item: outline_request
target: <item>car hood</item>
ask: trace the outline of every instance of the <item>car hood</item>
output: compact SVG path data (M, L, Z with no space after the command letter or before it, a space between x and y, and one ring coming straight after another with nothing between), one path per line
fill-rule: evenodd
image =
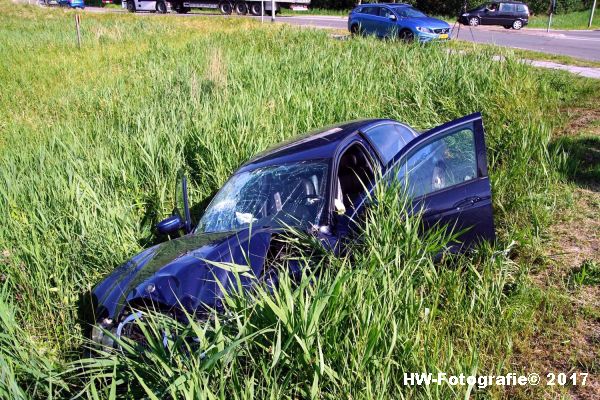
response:
M448 23L442 20L430 17L420 17L418 18L411 18L410 21L415 25L413 26L425 27L433 29L445 28L449 28L450 26Z
M267 229L251 231L247 229L235 232L203 234L192 234L154 246L143 251L121 266L93 289L92 294L95 304L96 318L118 318L126 305L144 303L149 300L166 307L182 306L189 311L197 311L201 306L216 307L223 295L221 286L226 290L235 279L234 273L229 269L214 265L210 262L225 263L233 263L246 266L250 265L254 276L260 276L273 232ZM250 285L255 279L249 270L249 274L239 275L243 285Z

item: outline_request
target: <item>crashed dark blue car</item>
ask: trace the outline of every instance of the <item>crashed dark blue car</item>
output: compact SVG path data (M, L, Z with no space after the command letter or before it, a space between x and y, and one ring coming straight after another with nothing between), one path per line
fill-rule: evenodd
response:
M401 181L416 207L423 210L424 225L446 224L461 232L460 247L464 249L479 241L494 239L494 226L482 118L478 112L419 134L407 125L392 120L376 119L354 121L323 129L264 152L242 166L219 191L206 209L197 226L192 227L187 196L187 183L183 176L178 186L176 213L156 226L162 234L184 233L179 238L148 248L117 269L93 289L92 296L95 324L92 330L93 341L112 345L112 340L102 333L108 329L118 337L124 334L124 327L141 314L136 311L151 303L169 312L183 308L189 313L200 316L207 310L218 309L223 293L234 280L229 269L216 267L212 262L249 265L255 277L264 278L270 258L277 257L280 244L275 238L286 227L290 226L304 230L317 237L329 248L336 249L352 231L352 225L366 206L367 193L378 176ZM251 278L242 276L243 284L252 285Z

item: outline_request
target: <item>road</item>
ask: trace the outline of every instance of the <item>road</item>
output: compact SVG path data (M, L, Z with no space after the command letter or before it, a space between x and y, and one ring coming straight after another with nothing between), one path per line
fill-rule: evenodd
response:
M592 31L563 31L553 30L548 33L544 30L533 29L507 30L501 27L489 27L481 26L474 28L456 25L454 37L462 40L536 51L552 54L569 56L587 60L600 61L600 30ZM347 30L347 18L331 16L277 16L276 22L302 26ZM224 17L219 14L171 14L182 17ZM87 7L86 11L101 12L120 12L121 10ZM231 18L251 18L260 19L260 17L227 16ZM270 17L265 16L265 21L270 21Z

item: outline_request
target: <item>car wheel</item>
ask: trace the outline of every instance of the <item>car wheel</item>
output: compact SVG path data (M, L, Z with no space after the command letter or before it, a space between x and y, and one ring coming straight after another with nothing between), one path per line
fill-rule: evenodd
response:
M247 3L243 1L235 2L234 9L237 15L246 15L248 12L248 7Z
M475 27L479 25L480 23L479 18L477 17L470 17L468 21L469 25L473 27Z
M521 20L515 20L512 25L512 28L516 30L518 30L522 28L523 24Z
M510 29L513 27L509 25L507 25L502 26L506 29Z
M231 14L233 10L233 6L231 2L227 1L221 1L219 4L219 9L221 13L225 15L229 15Z
M156 11L159 13L163 14L167 13L167 7L165 3L166 2L161 1L156 3Z
M358 35L362 32L360 32L360 28L359 24L354 24L350 26L350 31L352 35Z
M261 3L255 2L249 6L250 13L255 16L260 16L262 13L262 7Z
M180 14L186 14L190 12L192 10L188 7L185 7L181 6L180 8L176 9L176 12Z
M398 37L403 41L409 43L413 41L414 39L414 34L411 30L405 29L403 30L401 30Z
M135 12L135 5L133 0L129 0L128 2L127 0L127 10L130 12Z

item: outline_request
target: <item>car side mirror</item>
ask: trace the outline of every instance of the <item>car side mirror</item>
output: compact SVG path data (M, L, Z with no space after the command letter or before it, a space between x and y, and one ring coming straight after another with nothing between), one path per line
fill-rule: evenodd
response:
M392 14L390 14L389 19L393 21L396 21L397 19L396 15Z
M191 215L189 206L188 193L188 189L187 178L181 169L178 174L176 189L175 194L175 209L173 215L178 216L182 223L182 228L185 234L190 233L192 229L191 220Z
M173 215L159 222L156 226L157 231L161 234L166 235L171 235L175 233L184 227L184 223L179 215Z

